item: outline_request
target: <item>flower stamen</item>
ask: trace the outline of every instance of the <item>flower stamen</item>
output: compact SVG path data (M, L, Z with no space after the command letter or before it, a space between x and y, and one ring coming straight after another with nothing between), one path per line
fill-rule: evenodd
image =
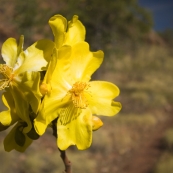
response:
M75 107L83 109L87 107L88 105L87 98L86 100L85 93L88 88L89 88L89 84L88 84L85 82L76 82L72 87L71 91L70 89L69 92L71 95L72 101Z
M13 71L13 69L5 64L0 64L0 73L3 77L3 79L0 79L0 90L1 90L9 86L9 84L12 80L14 76Z

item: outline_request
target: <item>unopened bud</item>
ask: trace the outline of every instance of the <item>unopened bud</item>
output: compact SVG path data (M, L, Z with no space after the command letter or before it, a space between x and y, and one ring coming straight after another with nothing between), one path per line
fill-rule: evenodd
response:
M96 117L97 116L92 116L92 129L93 131L97 130L104 125L103 124L103 123L100 118Z
M42 95L45 95L49 93L50 89L51 88L49 84L43 83L41 83L40 87L40 91Z

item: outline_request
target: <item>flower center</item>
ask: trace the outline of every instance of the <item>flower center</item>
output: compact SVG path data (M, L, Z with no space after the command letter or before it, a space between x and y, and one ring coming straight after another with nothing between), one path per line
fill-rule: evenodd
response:
M13 70L13 69L5 64L0 64L0 74L2 75L3 79L0 79L0 90L1 90L9 86L9 84L13 78L14 77Z
M71 95L72 101L75 107L83 109L87 107L88 105L87 98L86 100L85 93L89 87L89 84L88 84L84 82L75 82L77 83L73 84L71 91L70 89L69 92Z

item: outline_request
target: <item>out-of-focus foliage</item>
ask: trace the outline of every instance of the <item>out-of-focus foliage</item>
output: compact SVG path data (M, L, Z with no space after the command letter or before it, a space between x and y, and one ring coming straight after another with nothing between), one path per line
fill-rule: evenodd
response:
M16 22L17 26L21 32L25 32L26 30L26 35L32 34L30 32L31 28L35 27L34 26L34 25L38 25L40 23L37 23L37 14L38 12L36 8L37 8L38 4L37 0L24 1L20 0L16 0L16 3L14 9L14 19L15 19L14 21Z
M87 38L96 48L99 40L99 46L102 46L106 43L114 43L118 40L129 38L133 40L140 38L147 32L151 29L152 25L152 19L150 13L144 9L139 6L137 0L94 0L96 1L88 0L78 0L74 2L73 0L67 0L63 1L66 8L60 9L61 13L67 14L71 16L73 13L77 13L84 22L87 29Z
M28 40L29 43L36 39L42 37L48 33L48 28L45 24L51 16L58 13L64 15L67 19L71 19L74 14L78 15L81 21L83 22L87 29L87 33L86 40L91 43L91 47L94 49L102 48L109 44L113 44L119 42L129 39L133 41L138 40L144 36L152 27L152 18L150 13L146 10L138 5L138 0L74 0L53 0L49 1L35 0L26 1L20 0L15 1L10 1L10 6L13 7L11 11L11 16L13 19L14 24L17 28L18 32L25 35L26 41Z
M171 51L172 50L173 44L173 30L169 29L166 30L160 33L159 34L170 47Z

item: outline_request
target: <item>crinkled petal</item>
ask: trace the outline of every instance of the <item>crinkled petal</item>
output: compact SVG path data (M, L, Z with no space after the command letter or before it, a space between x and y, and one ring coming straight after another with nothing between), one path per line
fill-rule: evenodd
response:
M66 150L69 146L74 145L76 145L79 150L83 150L88 148L89 147L90 147L92 140L92 115L89 109L83 109L80 114L76 118L72 120L68 123L66 124L62 124L61 119L58 119L57 128L57 135L58 133L57 143L58 147L62 150Z
M117 114L121 109L122 107L121 103L117 102L110 101L106 99L100 98L100 100L94 99L92 101L90 100L89 104L90 104L89 106L93 114L100 115L109 116L113 116Z
M52 82L51 80L52 85L56 86L57 85L61 85L68 91L76 81L84 81L88 82L90 79L92 74L98 69L101 64L103 60L103 52L101 51L94 52L94 53L89 51L89 45L85 42L80 42L82 43L78 43L72 47L68 46L64 46L60 48L56 54L57 54L57 64L53 73L52 78Z
M23 95L24 93L19 89L21 88L18 88L14 85L13 84L11 91L14 101L15 105L16 113L20 118L21 119L25 122L27 123L27 125L24 129L24 131L23 129L24 133L26 133L30 131L32 127L31 121L29 115L29 104L26 100L24 95Z
M93 82L89 82L90 87L88 88L88 92L86 93L86 97L88 101L90 109L92 110L92 114L103 115L108 116L112 116L116 114L120 111L122 106L121 105L119 102L113 102L112 100L119 95L119 90L117 86L113 84L108 82L98 81L91 81Z
M44 39L45 40L41 40L35 43L29 47L23 52L22 51L18 59L17 63L15 67L15 73L20 74L18 73L22 73L26 71L39 71L46 70L49 61L50 61L53 48L54 48L54 44L52 41Z
M0 123L5 126L9 126L15 123L19 118L16 113L15 108L14 101L12 96L9 90L8 91L8 92L3 93L2 98L2 100L4 104L4 105L9 109L1 112L0 113Z
M49 23L50 26L52 30L54 37L55 43L57 48L61 47L64 41L65 37L66 30L67 26L67 21L63 16L59 15L54 15L54 16L50 18Z
M58 49L56 48L54 48L52 53L52 57L49 63L46 73L44 77L43 83L47 84L51 84L50 83L52 76L53 73L55 69L57 63L58 55Z
M82 42L77 44L72 47L68 46L64 46L59 49L54 51L54 55L56 52L57 59L57 63L54 71L52 75L51 80L52 87L57 87L55 86L60 85L65 88L66 88L67 91L71 89L72 85L77 81L84 81L88 82L90 79L92 74L98 69L101 64L103 60L103 51L91 52L90 53L89 46L86 42Z
M60 92L52 91L50 96L48 95L45 96L43 101L38 115L34 121L34 127L36 131L39 135L42 135L45 131L48 125L55 119L59 116L59 109L67 104L68 104L69 99L67 96L67 99L62 97L61 98L59 94L61 94Z
M100 66L103 60L103 57L104 55L102 51L92 52L90 52L89 47L89 46L86 42L82 42L77 44L72 47L72 50L70 69L71 78L75 80L73 81L89 81L91 77L91 76Z
M5 138L4 141L4 147L5 151L9 152L14 149L20 152L24 152L28 147L30 144L31 146L32 141L26 134L22 133L24 138L26 138L22 140L24 140L24 145L22 146L18 145L15 140L15 137L17 128L19 128L20 124L21 123L17 123Z
M71 83L73 83L73 82L69 76L71 75L70 67L71 61L70 62L71 52L71 47L69 46L64 46L59 49L60 50L55 49L53 54L54 55L52 56L57 58L57 63L54 72L52 73L51 82L53 88L56 88L57 85L59 89L61 87L63 90L68 91L70 88L71 90ZM51 69L48 69L48 73L49 72Z
M19 43L17 49L17 58L23 50L24 38L23 34L22 36L21 34L19 41Z
M8 66L13 68L16 62L17 58L17 51L18 47L17 44L16 39L12 38L7 39L4 43L3 43L1 52L3 59L6 63L7 66L8 64Z
M5 111L0 112L0 123L5 126L9 126L11 124L12 120L12 118L9 110Z
M101 81L93 81L89 82L90 87L89 88L89 92L96 97L106 98L111 100L118 96L120 92L118 87L112 83L111 82Z
M68 29L66 35L65 41L64 44L67 45L71 45L71 46L77 43L85 40L85 36L86 32L84 25L78 20L78 16L76 15L74 15L71 21L68 22Z
M23 75L22 81L21 82L19 86L21 88L22 92L25 92L26 94L26 98L29 103L31 106L34 113L38 113L36 112L38 111L41 100L42 95L41 94L39 89L40 79L40 73L38 72L25 72Z

